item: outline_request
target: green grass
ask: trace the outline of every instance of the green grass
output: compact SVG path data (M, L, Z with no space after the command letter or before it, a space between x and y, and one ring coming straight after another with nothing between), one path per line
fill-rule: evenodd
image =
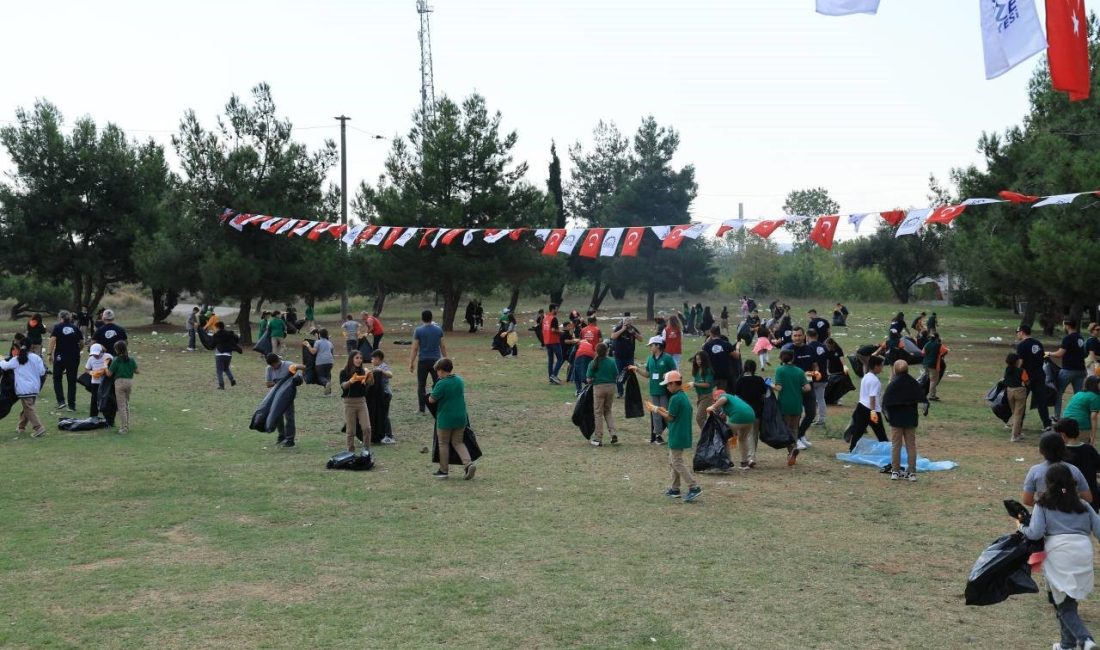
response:
M215 391L211 353L184 354L181 331L137 332L133 338L142 371L134 385L132 432L52 433L42 439L16 438L14 414L0 428L0 647L217 648L286 647L757 647L872 648L1047 647L1058 625L1043 596L1025 596L988 608L966 608L961 597L969 567L989 541L1011 528L999 501L1018 495L1024 472L1037 456L1033 414L1025 445L1014 445L983 403L984 391L998 378L1015 322L1010 313L972 309L937 308L951 353L942 396L917 436L922 456L959 461L958 470L922 475L918 484L893 484L870 468L847 467L834 459L850 407L830 409L828 431L812 430L816 445L788 470L780 452L764 449L757 471L702 477L703 496L691 505L665 499L667 451L649 446L645 420L619 421L622 446L592 449L570 424L572 389L545 385L545 359L531 336L523 336L519 360L502 360L488 348L488 335L448 334L450 353L467 384L472 417L485 454L475 481L436 481L423 446L430 445L431 422L415 415L414 379L407 371L408 348L392 345L421 305L388 304L386 350L397 368L393 421L399 445L375 448L379 466L370 473L326 472L323 462L342 447L340 401L308 386L298 396L299 447L289 451L274 449L274 437L247 430L249 416L263 394L261 360L251 351L233 361L241 385L225 392ZM893 305L855 305L843 347L879 339ZM1100 610L1088 600L1081 609L1096 628ZM52 390L39 410L49 422Z

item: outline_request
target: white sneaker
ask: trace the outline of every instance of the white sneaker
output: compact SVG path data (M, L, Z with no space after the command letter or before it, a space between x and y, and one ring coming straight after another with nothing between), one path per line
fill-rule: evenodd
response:
M805 445L805 448L809 448L812 447L812 442L805 436L803 436L799 438L800 442Z
M804 438L799 438L796 443L796 449L801 451L808 449L808 445L806 443Z
M818 419L820 420L815 420L812 424L815 426L824 426L826 423L824 419Z
M385 436L381 441L381 444L387 444L387 445L396 443L396 441L393 437L389 436Z
M892 471L890 475L890 480L894 481L903 479L903 472L896 471Z
M1095 643L1093 639L1086 639L1081 645L1082 650L1094 650L1099 646Z

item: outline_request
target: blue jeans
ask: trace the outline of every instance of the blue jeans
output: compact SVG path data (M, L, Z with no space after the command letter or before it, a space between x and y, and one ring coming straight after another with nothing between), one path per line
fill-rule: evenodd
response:
M1081 392L1086 374L1086 370L1069 370L1063 369L1058 371L1056 389L1057 393L1054 401L1055 417L1060 419L1062 411L1063 394L1066 387L1072 385L1074 394Z
M617 372L617 376L624 376L623 373L627 367L634 364L634 359L625 359L616 357L614 360L616 365ZM623 397L624 385L622 382L616 381L617 394L619 398Z
M548 377L556 377L564 361L562 345L559 343L554 344L548 344L545 346L547 354L548 372Z
M591 361L591 357L576 357L573 366L573 375L577 393L579 393L586 380L588 367Z

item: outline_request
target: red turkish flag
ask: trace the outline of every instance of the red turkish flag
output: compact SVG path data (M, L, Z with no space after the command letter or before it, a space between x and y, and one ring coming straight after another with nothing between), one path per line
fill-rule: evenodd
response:
M907 213L902 210L895 210L880 213L881 218L892 227L897 227L904 219Z
M434 233L439 229L437 228L426 228L423 233L419 244L419 248L424 248L428 246L433 238Z
M1016 204L1028 204L1037 202L1042 197L1021 194L1016 192L1004 190L997 194L1000 198Z
M268 225L264 230L265 231L271 233L276 232L278 228L287 223L288 219L282 218Z
M452 229L442 236L441 241L445 245L449 245L460 235L466 230L464 229Z
M629 228L626 233L620 255L624 257L632 257L637 256L638 251L644 235L646 228L642 227L636 227L634 228Z
M808 238L815 242L824 249L831 250L833 246L833 240L839 220L839 216L826 216L818 218Z
M691 227L691 224L686 224L684 225L677 225L672 227L662 244L662 248L667 249L678 249L684 238L684 231Z
M1046 13L1048 49L1048 57L1053 89L1068 92L1070 101L1080 101L1088 98L1090 91L1090 72L1088 42L1088 23L1083 0L1046 0Z
M311 230L307 236L308 239L312 241L318 241L321 235L333 224L325 222L321 222Z
M552 256L556 254L558 248L564 239L566 231L565 229L553 229L547 237L546 242L542 250L542 255Z
M341 239L348 229L347 225L335 224L331 224L327 231L334 239Z
M786 220L766 220L760 222L749 231L759 236L766 239L778 228L784 224Z
M949 224L965 210L966 206L961 204L952 206L943 206L934 209L925 222L927 224L937 223L942 224Z
M579 253L580 257L595 258L599 255L599 253L603 238L606 232L606 228L593 228L588 230Z
M522 233L528 229L524 228L517 228L512 231L508 236L512 241L518 241Z
M355 244L358 244L366 242L375 234L379 227L380 226L372 225L365 228L359 235L355 240Z
M396 241L405 230L405 227L393 227L384 240L382 246L382 250L389 250L394 245Z

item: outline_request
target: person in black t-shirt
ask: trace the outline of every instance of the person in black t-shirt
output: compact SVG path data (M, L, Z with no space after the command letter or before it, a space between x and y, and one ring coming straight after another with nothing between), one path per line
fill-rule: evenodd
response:
M48 343L47 358L53 362L53 385L57 403L56 409L60 410L67 407L69 411L75 412L76 382L84 338L81 329L73 323L69 311L63 310L59 313L60 321L53 327ZM62 389L62 375L67 379L67 401Z
M1079 441L1079 423L1072 418L1066 418L1057 422L1054 426L1054 431L1060 434L1066 446L1067 457L1066 462L1078 468L1084 476L1092 496L1091 504L1095 512L1100 504L1100 495L1097 484L1097 473L1100 468L1100 455L1093 445Z
M633 319L628 311L618 325L614 327L611 336L613 355L619 377L623 377L625 369L635 363L635 349L637 340L642 335L633 324ZM617 381L616 385L618 397L623 398L624 385L621 381Z
M820 380L821 374L818 368L816 352L811 346L807 344L805 332L802 327L794 327L791 333L792 342L782 346L782 350L787 350L792 352L794 356L792 363L810 376L810 383ZM817 417L817 401L813 390L802 393L803 409L803 417L799 424L797 435L797 449L802 450L809 448L812 444L806 436L808 429Z
M106 352L113 356L115 343L127 340L127 334L125 329L114 323L115 315L112 309L104 309L101 313L103 324L97 328L92 338L94 342L99 343L104 346Z
M1085 340L1078 331L1078 324L1070 321L1064 321L1065 334L1058 349L1049 355L1052 358L1061 360L1061 369L1058 373L1056 387L1056 393L1054 401L1055 419L1060 418L1064 391L1067 386L1072 386L1074 394L1081 391L1086 374L1085 365Z
M819 341L825 341L830 335L830 324L828 320L820 317L815 309L808 310L808 317L807 330L817 330Z
M728 390L740 372L740 354L735 346L726 338L722 336L720 326L712 326L707 339L703 344L702 349L708 356L715 378L715 389Z
M1031 327L1026 325L1018 328L1016 336L1017 340L1016 353L1022 360L1022 366L1029 376L1028 389L1031 395L1032 407L1037 410L1043 427L1044 432L1049 430L1051 423L1048 408L1050 397L1047 390L1043 365L1045 355L1044 348L1041 342L1031 336Z
M753 409L755 417L750 436L750 440L747 460L742 461L740 465L741 469L747 470L755 467L755 453L760 433L760 425L765 398L768 391L764 378L756 375L757 366L755 360L749 359L744 361L744 373L736 380L732 392L748 404Z
M1100 363L1100 324L1093 322L1088 325L1088 331L1089 335L1085 342L1086 366L1086 370L1092 370L1097 363Z
M820 340L818 332L813 328L806 330L807 344L812 353L817 374L811 383L816 407L816 416L812 423L817 426L825 426L826 409L825 392L827 384L826 379L828 360L828 351L825 343Z

